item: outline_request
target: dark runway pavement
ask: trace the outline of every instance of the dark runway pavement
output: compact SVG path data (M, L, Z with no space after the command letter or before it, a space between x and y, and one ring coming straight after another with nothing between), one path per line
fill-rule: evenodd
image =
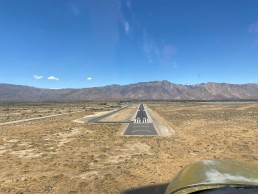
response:
M157 133L152 123L149 122L149 119L144 108L143 104L142 103L139 107L138 111L136 115L136 117L133 123L130 123L127 129L124 134L125 135L157 135Z

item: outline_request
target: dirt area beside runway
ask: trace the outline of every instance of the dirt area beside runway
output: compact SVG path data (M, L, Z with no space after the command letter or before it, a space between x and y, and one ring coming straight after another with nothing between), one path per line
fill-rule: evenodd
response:
M85 112L73 114L16 124L0 126L0 193L67 193L71 194L78 193L118 193L124 189L167 182L171 180L178 172L182 168L189 163L205 159L216 159L235 160L252 163L258 163L258 103L240 104L211 104L189 103L148 104L148 106L167 122L174 130L176 134L166 137L161 136L153 137L127 137L121 136L121 124L102 124L76 123L75 120L97 112L110 110L110 106L96 103L93 107L89 104L84 107L88 107ZM70 104L53 105L65 109L70 106L77 106ZM8 107L15 110L15 105ZM30 108L37 111L35 107ZM46 105L51 108L51 104Z
M99 121L107 122L122 121L132 121L132 115L136 112L138 105L134 104L135 105L132 105L128 107L127 108L120 111L105 118Z
M119 107L117 103L64 103L3 103L5 104L0 104L0 123L13 121L33 118L37 117L41 117L60 114L82 111L91 111L112 110L113 108L117 108Z
M169 136L175 134L174 130L173 129L165 119L156 112L151 109L147 106L146 109L148 116L149 117L151 118L151 122L153 123L154 127L158 134L158 135L163 136Z

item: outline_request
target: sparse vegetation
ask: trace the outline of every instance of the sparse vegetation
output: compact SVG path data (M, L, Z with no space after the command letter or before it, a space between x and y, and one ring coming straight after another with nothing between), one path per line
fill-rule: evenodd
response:
M55 113L56 109L62 112L70 110L80 110L85 107L87 111L79 113L70 114L59 117L53 117L24 123L0 126L0 193L95 193L117 193L126 188L169 182L178 172L181 168L190 163L199 160L217 158L215 159L237 160L252 163L257 162L258 132L257 125L258 103L230 104L173 103L147 104L162 117L166 119L176 133L168 137L127 137L121 136L121 124L108 125L72 122L74 120L92 114L96 111L106 110L110 107L92 103L72 104L54 104L11 104L9 113L14 120L22 118L21 113L26 112L26 117L35 116L33 110L44 116ZM6 117L2 115L0 120L5 121ZM0 111L1 114L7 114L6 111ZM0 105L1 109L6 108Z

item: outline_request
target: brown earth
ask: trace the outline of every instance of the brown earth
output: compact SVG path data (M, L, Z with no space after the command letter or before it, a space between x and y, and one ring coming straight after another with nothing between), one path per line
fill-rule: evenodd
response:
M76 112L85 110L86 111L93 110L97 111L106 110L111 110L116 107L118 107L117 103L15 103L17 104L11 103L7 103L5 104L0 104L0 123L13 121L27 119L36 117L40 117L59 114L67 113L72 112Z
M170 103L148 104L151 109L165 119L174 130L175 134L168 137L127 137L121 136L121 124L107 125L103 124L77 123L72 121L83 117L99 110L108 111L110 107L97 104L90 108L85 109L85 112L10 125L0 126L0 193L111 193L118 193L124 189L152 184L168 182L175 176L182 167L192 162L205 159L214 159L235 160L252 163L258 163L258 103L232 104L171 103ZM77 107L71 104L59 105L59 107L65 106ZM10 109L15 109L16 105L10 105ZM33 110L41 109L39 104L38 108L32 107Z
M136 111L138 107L138 105L134 105L136 104L132 105L128 107L127 108L120 111L105 118L100 121L102 121L106 122L121 121L130 121L132 120L132 116Z

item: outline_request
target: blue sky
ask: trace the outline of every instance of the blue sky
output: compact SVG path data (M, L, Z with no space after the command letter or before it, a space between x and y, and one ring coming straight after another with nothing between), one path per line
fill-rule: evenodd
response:
M252 0L117 0L0 0L0 83L8 83L47 88L78 88L116 84L127 84L145 81L166 80L174 83L189 84L195 84L207 82L246 83L258 83L258 0Z

